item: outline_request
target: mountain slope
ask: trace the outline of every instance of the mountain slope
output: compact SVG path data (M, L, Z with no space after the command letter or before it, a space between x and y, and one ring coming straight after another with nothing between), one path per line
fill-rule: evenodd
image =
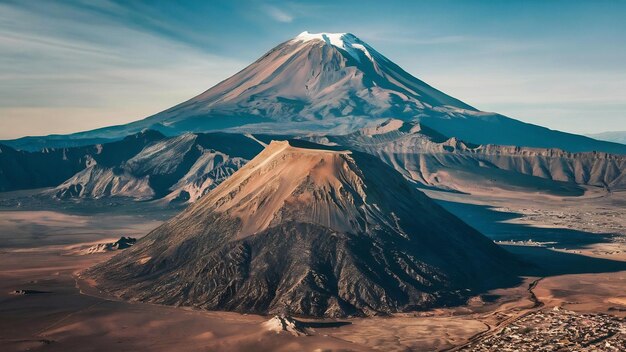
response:
M394 118L410 121L422 121L444 134L478 144L495 144L555 148L576 152L593 150L614 153L626 153L626 145L600 141L520 122L495 113L482 112L436 89L408 73L354 35L347 33L327 33L313 34L306 32L279 45L241 71L190 100L142 120L125 125L116 126L64 136L34 137L4 142L13 147L29 150L43 146L89 143L94 140L118 138L146 129L153 129L168 135L177 135L187 132L234 130L241 132L286 133L290 134L316 132L339 134L351 132L373 121Z
M177 305L190 305L210 309L263 313L289 312L302 315L323 316L368 315L410 310L459 302L471 294L505 280L517 280L508 272L514 262L508 253L449 213L414 188L398 173L370 155L331 149L305 142L271 142L263 152L185 211L153 231L124 253L89 270L85 275L95 278L100 288L129 299Z

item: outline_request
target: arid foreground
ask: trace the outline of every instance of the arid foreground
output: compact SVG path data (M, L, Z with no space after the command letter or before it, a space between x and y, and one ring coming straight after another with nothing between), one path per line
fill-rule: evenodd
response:
M274 332L264 323L273 317L196 310L114 300L93 289L91 283L77 277L79 272L112 256L116 252L84 253L95 244L115 241L121 236L142 237L170 214L155 214L145 217L133 216L133 210L124 213L69 214L42 210L2 211L0 218L0 351L40 350L44 351L177 350L227 351L232 350L280 351L309 350L370 350L393 351L418 350L583 350L620 351L625 349L626 327L626 193L589 192L582 198L551 198L538 196L498 198L429 192L428 195L488 236L536 265L528 270L523 285L495 290L473 298L464 306L383 317L334 320L315 320L299 319L299 332Z

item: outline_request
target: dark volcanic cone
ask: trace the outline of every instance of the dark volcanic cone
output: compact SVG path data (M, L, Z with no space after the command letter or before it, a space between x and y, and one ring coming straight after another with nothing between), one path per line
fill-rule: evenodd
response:
M515 280L514 276L508 274L515 260L491 241L436 204L416 189L398 173L374 157L363 153L324 149L318 145L301 145L307 142L272 142L264 151L220 185L176 217L156 229L125 252L89 270L86 274L96 279L100 288L127 299L175 305L190 305L208 309L269 314L287 311L296 315L325 316L373 315L458 303L471 294L492 286L502 279Z

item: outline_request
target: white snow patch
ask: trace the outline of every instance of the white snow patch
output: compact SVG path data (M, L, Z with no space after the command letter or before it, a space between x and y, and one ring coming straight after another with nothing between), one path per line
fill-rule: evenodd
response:
M324 42L346 51L355 59L360 62L361 58L358 52L362 52L370 61L375 62L370 52L370 51L374 50L365 43L351 33L309 33L308 31L304 31L292 40L296 41L305 42L316 40Z
M367 49L365 45L356 43L352 43L352 47L361 50L369 59L369 60L373 62L374 60L371 55Z

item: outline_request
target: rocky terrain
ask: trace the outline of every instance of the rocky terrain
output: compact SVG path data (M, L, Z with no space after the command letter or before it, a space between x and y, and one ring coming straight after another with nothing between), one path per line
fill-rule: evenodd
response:
M135 238L122 236L119 240L112 242L99 243L78 251L78 254L88 254L101 253L126 249L132 246L136 243L137 239Z
M203 308L268 314L287 312L298 315L323 316L374 315L458 303L471 294L500 283L517 281L512 269L520 264L502 249L419 192L399 174L374 157L367 154L331 148L300 141L271 142L262 153L182 213L153 231L128 250L105 263L91 269L83 276L94 278L101 289L123 298L174 305L189 305Z
M280 333L287 333L296 336L303 336L308 335L305 328L302 323L289 316L281 316L277 315L272 318L262 325L269 331Z

